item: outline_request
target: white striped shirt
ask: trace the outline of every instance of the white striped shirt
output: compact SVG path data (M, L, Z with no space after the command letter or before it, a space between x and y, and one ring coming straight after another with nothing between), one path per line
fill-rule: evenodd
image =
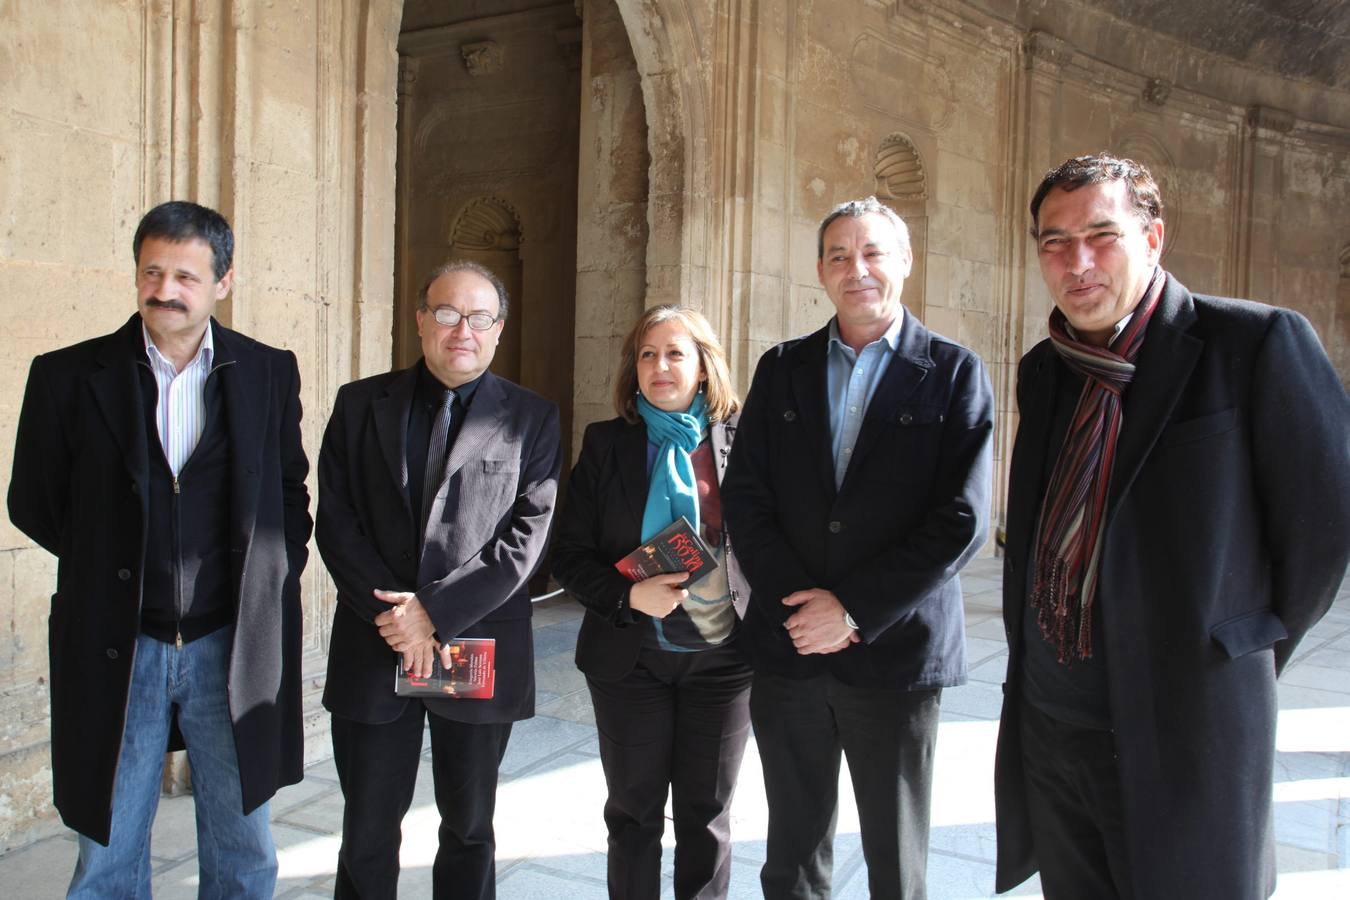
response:
M196 355L181 372L177 372L173 363L159 353L143 323L142 329L149 363L157 385L156 423L166 461L176 478L198 444L205 425L204 383L211 370L214 350L211 326L207 327Z

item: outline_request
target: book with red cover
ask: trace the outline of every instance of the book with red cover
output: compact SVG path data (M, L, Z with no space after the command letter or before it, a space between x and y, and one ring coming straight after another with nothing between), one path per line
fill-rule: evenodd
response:
M687 571L690 576L686 584L693 584L719 567L713 552L685 517L681 516L655 536L615 563L616 569L635 583L657 574Z
M452 658L452 665L448 670L441 665L440 656L436 656L431 675L425 678L410 675L404 670L401 659L396 663L395 692L397 696L436 696L454 699L492 699L495 686L495 638L458 638L448 642Z

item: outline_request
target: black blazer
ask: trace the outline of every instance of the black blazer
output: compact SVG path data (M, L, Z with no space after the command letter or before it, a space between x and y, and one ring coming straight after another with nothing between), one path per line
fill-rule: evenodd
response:
M135 644L140 628L141 586L146 547L149 452L163 452L148 445L140 366L147 365L140 316L134 314L119 331L37 357L32 363L19 422L8 502L11 521L59 560L49 622L50 640L53 780L56 805L68 827L102 842L108 841L115 771L122 741ZM225 328L213 319L214 375L220 379L230 452L229 524L235 628L229 671L229 702L241 778L243 809L251 812L282 786L300 781L303 769L300 669L301 645L300 575L307 560L311 524L305 480L309 468L300 435L299 375L295 357Z
M1122 427L1108 498L1098 600L1131 866L1138 898L1254 898L1268 896L1274 883L1271 806L1277 675L1301 637L1327 611L1344 574L1350 547L1350 402L1307 320L1289 310L1192 294L1169 275L1137 360L1137 376L1125 394ZM1003 610L1011 655L996 769L999 890L1009 889L1037 869L1027 818L1017 717L1029 571L1047 459L1060 451L1048 439L1061 364L1048 340L1036 345L1019 364L1017 393L1021 417L1011 461Z
M577 638L576 665L588 675L607 680L620 679L631 671L639 654L647 616L628 607L631 582L614 568L614 563L638 546L649 485L647 470L647 438L645 426L617 418L588 425L584 434L582 450L570 478L566 503L558 518L551 555L554 578L587 609ZM713 424L710 433L719 479L723 476L736 427L736 416L726 422ZM727 553L728 578L738 617L743 615L749 595L733 553Z
M435 714L462 722L509 722L533 716L535 688L528 580L537 567L547 542L561 461L558 409L554 403L488 372L484 374L447 460L448 476L434 499L423 544L417 545L418 528L407 493L406 434L417 378L416 367L354 381L340 388L323 440L318 464L319 498L316 532L317 546L338 588L323 703L334 715L371 724L389 723L401 715L408 701L393 694L397 656L380 636L372 620L389 606L373 597L373 589L415 591L442 637L491 637L496 639L496 682L494 699L466 701L432 698L423 701Z
M973 352L933 333L906 312L895 353L871 401L842 487L835 489L826 389L827 328L775 347L761 358L744 408L723 491L725 509L752 592L741 643L756 668L792 677L807 677L828 670L850 685L919 689L961 684L966 678L964 619L958 572L987 540L990 495L993 400L985 367ZM792 610L780 602L788 594L808 588L831 589L858 623L862 641L834 654L800 656L782 625Z

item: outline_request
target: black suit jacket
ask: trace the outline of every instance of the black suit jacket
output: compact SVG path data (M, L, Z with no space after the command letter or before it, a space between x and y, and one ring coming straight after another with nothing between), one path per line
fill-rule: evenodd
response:
M853 685L919 689L961 684L967 677L962 596L957 574L987 538L991 474L993 395L984 366L972 351L932 333L907 312L893 357L869 405L843 484L836 490L832 459L826 384L827 328L778 346L762 356L746 401L723 490L725 509L752 595L740 644L758 669L797 678L828 671ZM793 610L780 602L788 594L807 588L831 589L858 623L862 641L834 654L798 656L782 624Z
M615 569L614 563L638 546L650 482L647 473L647 435L645 425L616 418L587 426L582 449L569 481L567 501L557 521L551 556L554 577L587 610L577 640L576 663L583 672L596 678L615 680L627 675L636 664L648 615L632 610L627 601L632 583ZM712 424L710 437L719 478L723 476L736 427L734 416L729 422ZM738 616L743 615L749 595L733 552L727 555L728 579Z
M484 374L448 458L445 480L433 501L423 544L418 547L418 526L407 494L406 433L417 378L416 367L355 381L340 388L319 455L318 548L338 588L323 704L335 715L372 724L394 721L409 703L392 692L397 657L380 636L372 620L389 607L374 597L373 590L415 591L442 637L487 637L496 638L496 687L492 700L425 699L428 709L446 718L466 722L508 722L530 717L534 710L533 646L527 582L539 563L547 541L561 461L558 409L554 403L488 372Z
M1248 302L1193 295L1169 275L1124 399L1122 430L1109 491L1098 600L1134 887L1139 898L1252 898L1268 896L1274 883L1271 806L1277 675L1301 637L1326 611L1344 574L1350 547L1350 402L1307 321L1296 313ZM1059 452L1048 441L1056 385L1064 370L1047 339L1020 361L1017 392L1021 418L1011 462L1003 609L1011 656L997 760L998 890L1008 889L1036 871L1035 853L1027 821L1017 716L1029 572L1048 456Z
M140 366L147 365L140 316L135 315L117 332L37 357L32 363L18 429L8 503L12 522L58 559L57 584L49 615L54 801L68 827L105 843L109 836L113 782L122 740L136 638L140 629L141 586L146 547L149 454L163 451L148 444ZM245 812L258 807L280 787L301 780L303 768L300 674L301 637L299 578L305 564L311 525L305 481L309 466L301 443L298 369L294 354L266 346L212 322L215 378L220 378L229 447L229 524L235 630L229 669L229 695Z

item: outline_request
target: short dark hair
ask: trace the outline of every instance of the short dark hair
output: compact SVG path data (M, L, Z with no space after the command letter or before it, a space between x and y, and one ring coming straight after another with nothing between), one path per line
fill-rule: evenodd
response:
M210 208L188 201L170 201L158 205L145 214L138 226L133 239L133 253L135 261L139 264L139 252L145 238L159 238L175 244L195 239L203 240L211 248L214 279L218 282L231 270L234 245L234 237L230 224L221 214Z
M448 261L434 268L427 277L418 292L419 307L427 309L427 298L430 287L441 277L459 271L467 271L477 274L489 282L497 293L499 304L498 320L503 320L507 318L509 306L509 298L507 290L502 280L490 270L476 262L461 259Z
M1030 204L1033 239L1039 236L1039 211L1046 197L1053 188L1060 187L1066 191L1073 191L1082 186L1120 180L1125 182L1131 207L1145 227L1163 215L1163 206L1158 186L1148 169L1141 163L1102 152L1097 154L1072 158L1047 172L1034 194Z
M872 195L865 198L848 201L837 206L824 218L818 229L818 261L824 257L824 236L827 229L834 221L842 217L859 218L868 214L879 214L891 222L896 231L899 244L904 249L910 248L910 238L908 229L902 218L891 208Z

